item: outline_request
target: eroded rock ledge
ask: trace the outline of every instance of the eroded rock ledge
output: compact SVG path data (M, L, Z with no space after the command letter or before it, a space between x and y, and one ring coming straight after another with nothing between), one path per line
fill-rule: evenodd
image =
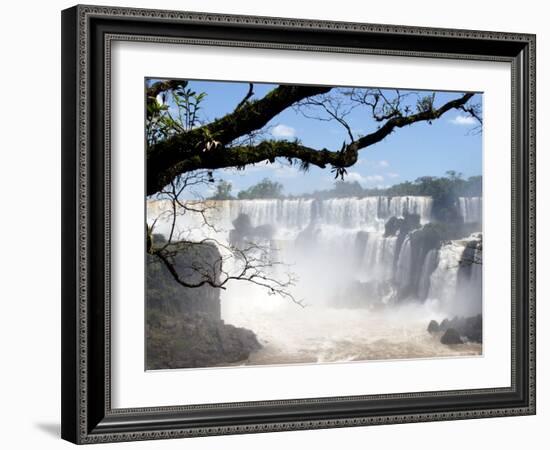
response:
M430 334L440 336L441 343L448 345L452 345L461 344L467 342L471 342L482 343L482 317L480 314L472 317L455 317L450 320L446 318L439 323L434 320L430 321L427 330Z

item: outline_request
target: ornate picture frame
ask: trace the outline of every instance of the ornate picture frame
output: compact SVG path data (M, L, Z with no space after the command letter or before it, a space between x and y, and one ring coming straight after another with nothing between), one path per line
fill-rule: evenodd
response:
M524 34L244 16L78 5L62 12L62 375L62 438L78 444L308 429L464 419L535 414L535 35ZM114 408L112 402L112 375L114 364L111 352L111 337L113 333L111 291L111 206L110 187L115 173L111 173L111 49L114 42L140 42L167 45L187 44L239 48L271 49L452 60L509 63L511 74L511 255L511 300L510 385L471 389L442 390L364 395L340 395L336 383L333 396L200 404L191 404L126 408Z

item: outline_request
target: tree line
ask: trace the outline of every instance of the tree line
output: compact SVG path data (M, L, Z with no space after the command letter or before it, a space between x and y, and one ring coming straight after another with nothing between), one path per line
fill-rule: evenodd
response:
M257 199L278 199L309 198L320 199L356 197L360 198L372 196L431 196L436 203L446 204L451 203L459 197L480 197L482 193L482 175L464 178L462 174L455 171L448 171L443 177L428 176L420 177L413 181L407 181L384 188L364 188L358 181L351 181L339 180L329 189L295 195L285 195L283 184L266 178L244 190L239 191L235 196L232 191L232 184L225 180L219 180L216 185L214 194L207 198L212 200Z

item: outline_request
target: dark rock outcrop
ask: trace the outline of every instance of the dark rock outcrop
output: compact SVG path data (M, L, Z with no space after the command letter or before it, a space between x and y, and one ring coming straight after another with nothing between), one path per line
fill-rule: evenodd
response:
M221 319L220 296L220 290L207 285L195 288L186 288L177 282L159 258L148 254L146 268L147 310L157 310L167 313L180 312L193 313L197 312L210 314L214 318ZM221 256L217 248L211 244L202 244L178 242L169 245L167 249L172 256L172 264L182 278L191 283L202 281L202 276L198 273L203 273L215 280L214 265L220 261ZM154 245L159 246L165 243L163 235L153 235Z
M161 369L211 367L233 364L246 360L252 352L262 347L252 331L227 324L207 314L196 313L190 314L185 313L165 314L158 311L153 311L148 314L146 328L146 366L148 370Z
M440 341L442 342L440 343L447 345L451 345L462 344L463 342L459 333L456 329L452 328L448 328L442 336Z
M441 246L442 236L441 228L438 224L428 223L421 228L413 230L409 233L412 264L409 279L409 284L401 287L399 295L400 298L412 297L424 300L425 296L420 296L420 280L422 273L423 264L429 251L437 249ZM432 270L436 269L434 264Z
M230 231L229 239L232 244L238 246L242 245L245 241L264 240L271 240L275 232L273 226L269 224L265 224L254 227L248 214L240 213L238 217L232 222L234 229Z
M438 322L434 320L431 320L428 326L427 331L431 334L436 333L440 331L440 328Z
M209 367L232 364L246 360L251 352L261 347L253 331L224 323L221 319L220 290L207 285L193 288L187 288L176 282L165 266L156 256L147 255L147 279L146 338L146 369L159 369ZM197 283L206 274L210 279L215 279L216 264L220 264L221 256L215 245L179 242L171 244L167 249L171 255L172 263L180 276L190 283ZM166 242L161 236L153 235L153 244L159 246Z
M476 315L476 316L465 318L460 321L459 326L459 330L462 336L466 337L469 341L481 343L482 341L482 315Z
M389 218L385 225L385 230L384 237L397 236L404 236L412 230L416 229L420 227L420 217L418 214L414 214L404 213L403 217L400 218L393 216Z
M439 326L440 330L438 331L445 332L450 327L450 323L449 319L445 319L443 320L442 320Z
M438 333L443 333L441 340L442 343L451 345L452 344L467 342L471 342L482 343L482 317L480 314L472 317L455 317L451 320L445 319L439 324L434 320L430 321L427 331L431 334ZM461 342L456 342L455 336L457 334ZM450 342L454 340L455 342Z
M385 228L384 237L396 236L400 229L404 221L403 219L393 216L388 219L388 220L385 224Z

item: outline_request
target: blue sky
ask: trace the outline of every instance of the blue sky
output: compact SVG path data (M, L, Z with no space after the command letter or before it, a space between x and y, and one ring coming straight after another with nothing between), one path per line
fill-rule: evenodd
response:
M430 125L423 122L397 130L382 141L360 151L359 162L348 170L347 181L357 181L365 188L390 186L407 180L412 181L421 176L443 176L447 170L462 172L465 177L482 174L482 135L471 131L477 124L463 112L451 110ZM334 181L329 169L320 169L313 167L305 174L283 160L274 164L263 163L247 167L245 171L220 170L215 173L215 178L232 182L234 194L256 183L265 177L282 182L286 194L295 194L330 188ZM346 129L336 122L326 122L304 117L299 111L289 108L272 119L267 137L273 139L299 139L303 145L315 148L340 149L347 136ZM202 109L201 119L207 122L231 112L248 91L248 82L190 81L188 87L198 92L203 92L207 94L201 105ZM355 135L371 133L378 125L366 108L357 108L346 118ZM277 85L254 83L254 99L261 98ZM435 102L436 106L458 97L462 93L437 92ZM482 94L476 94L470 102L481 103ZM382 91L391 97L395 90ZM402 88L401 93L407 92Z

